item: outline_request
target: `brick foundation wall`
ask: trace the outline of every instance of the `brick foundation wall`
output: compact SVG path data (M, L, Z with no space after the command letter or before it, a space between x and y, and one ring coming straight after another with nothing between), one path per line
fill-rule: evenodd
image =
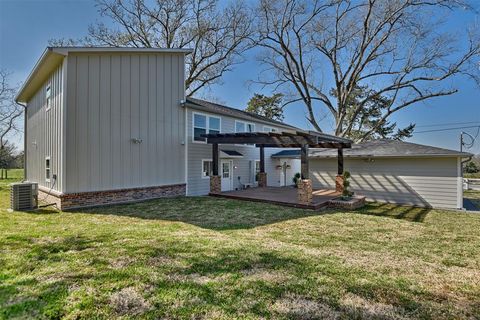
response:
M55 203L59 209L64 210L86 207L98 206L139 201L167 197L186 196L186 184L177 184L173 185L150 187L113 190L64 194L55 194L49 195L44 191L39 190L39 200L45 199L43 203Z

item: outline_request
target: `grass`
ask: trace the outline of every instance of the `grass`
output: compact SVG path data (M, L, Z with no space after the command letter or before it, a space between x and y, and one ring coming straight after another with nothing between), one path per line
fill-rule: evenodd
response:
M476 173L464 173L464 178L471 178L480 179L480 172Z
M258 203L243 202L205 197L162 200L66 213L51 211L7 213L8 189L5 182L0 182L0 318L103 319L120 318L183 319L255 319L259 318L290 319L455 319L480 317L480 215L375 204L355 212L326 211L321 213Z

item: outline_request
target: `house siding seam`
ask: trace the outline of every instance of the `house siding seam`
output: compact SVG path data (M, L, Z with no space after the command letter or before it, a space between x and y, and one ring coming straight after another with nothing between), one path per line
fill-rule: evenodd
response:
M184 196L186 195L186 184L176 184L174 185L158 186L152 187L123 189L119 190L99 191L75 193L55 195L47 192L43 190L39 190L39 198L48 203L52 203L62 210L68 210L80 208L116 204L136 202L145 200L149 200L161 198Z

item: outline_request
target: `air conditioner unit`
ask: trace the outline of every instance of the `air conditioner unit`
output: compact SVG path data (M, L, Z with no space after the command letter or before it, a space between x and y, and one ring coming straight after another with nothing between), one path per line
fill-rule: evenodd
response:
M38 184L36 183L26 181L26 182L17 183L11 184L11 209L19 211L28 210L32 210L38 207Z

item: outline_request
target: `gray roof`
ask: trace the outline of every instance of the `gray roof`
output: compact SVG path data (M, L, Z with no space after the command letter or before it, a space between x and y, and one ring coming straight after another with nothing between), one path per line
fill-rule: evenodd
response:
M370 157L452 157L471 157L473 154L463 152L419 144L394 140L382 139L380 140L375 140L352 145L352 149L344 149L344 157L357 157L361 158ZM324 158L337 157L337 149L310 149L309 156L311 158ZM284 150L272 155L273 158L299 158L300 154L300 150Z
M280 121L272 120L266 117L249 112L216 103L211 102L195 98L189 97L188 96L187 101L188 106L202 111L234 117L250 121L257 121L276 126L280 126L289 129L300 130L300 129Z

